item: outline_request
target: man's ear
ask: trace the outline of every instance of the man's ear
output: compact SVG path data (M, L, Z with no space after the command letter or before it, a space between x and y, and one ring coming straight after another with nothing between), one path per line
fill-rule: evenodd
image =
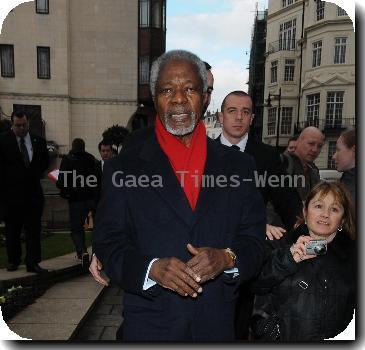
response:
M252 114L251 117L250 126L251 126L255 116L255 114Z
M203 106L205 106L208 100L209 96L210 95L206 92L203 92Z

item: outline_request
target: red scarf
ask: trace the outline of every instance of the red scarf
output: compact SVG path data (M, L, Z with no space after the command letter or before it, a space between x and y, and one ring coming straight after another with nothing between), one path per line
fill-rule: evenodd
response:
M193 132L193 136L189 147L185 146L178 138L167 131L160 120L160 119L157 115L155 131L158 141L162 149L167 156L172 167L182 187L192 209L195 209L201 187L202 179L206 161L207 151L207 140L205 127L202 121L200 121Z

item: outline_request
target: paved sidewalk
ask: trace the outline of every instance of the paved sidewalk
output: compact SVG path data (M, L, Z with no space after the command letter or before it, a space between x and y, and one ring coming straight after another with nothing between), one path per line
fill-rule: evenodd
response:
M70 281L57 283L49 289L39 298L32 304L27 307L8 322L9 328L22 337L34 340L68 340L94 303L104 288L93 280L92 276L88 274L68 280Z
M119 287L110 285L104 290L103 295L98 302L93 310L88 315L84 323L76 333L72 340L77 341L115 341L116 337L116 333L123 319L122 314L122 302L123 290Z

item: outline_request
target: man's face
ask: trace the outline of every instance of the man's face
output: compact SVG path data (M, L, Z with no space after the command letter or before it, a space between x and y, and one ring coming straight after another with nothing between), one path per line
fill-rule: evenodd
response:
M207 100L205 104L204 105L203 112L202 114L204 115L211 101L211 96L213 91L214 83L214 78L212 72L209 70L207 70L207 81L208 85L207 90Z
M290 141L287 147L287 151L291 154L295 154L294 153L296 149L296 145L297 141L293 140L291 141Z
M102 160L106 160L110 158L111 158L112 154L112 149L110 145L101 145L100 151L99 152L102 159Z
M26 117L18 117L14 116L12 124L12 129L14 133L17 137L25 137L27 134L29 130L29 123Z
M183 136L192 133L196 125L202 114L202 109L207 97L207 93L203 93L203 86L197 70L193 64L186 61L178 60L172 60L167 62L160 72L156 87L156 95L154 100L155 106L162 123L168 132L177 136Z
M313 132L300 136L298 139L296 148L295 153L301 160L305 162L310 163L314 162L319 155L321 151L324 141L324 136L319 133Z
M253 120L254 116L252 113L252 99L248 96L243 96L229 95L226 99L224 106L224 110L219 115L219 119L223 126L223 135L233 144L238 143L248 132Z

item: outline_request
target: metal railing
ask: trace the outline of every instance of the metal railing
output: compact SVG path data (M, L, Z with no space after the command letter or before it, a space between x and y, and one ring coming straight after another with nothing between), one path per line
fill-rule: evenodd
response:
M344 118L346 117L339 118L323 119L309 118L307 116L305 121L299 122L299 128L302 129L309 126L314 126L320 129L321 130L327 131L334 130L338 130L357 127L356 126L356 118L354 117L350 117Z
M287 40L280 40L273 42L269 43L268 46L266 54L270 54L281 51L295 51L298 49L297 46L299 40L295 39L289 39L291 40L285 39Z

